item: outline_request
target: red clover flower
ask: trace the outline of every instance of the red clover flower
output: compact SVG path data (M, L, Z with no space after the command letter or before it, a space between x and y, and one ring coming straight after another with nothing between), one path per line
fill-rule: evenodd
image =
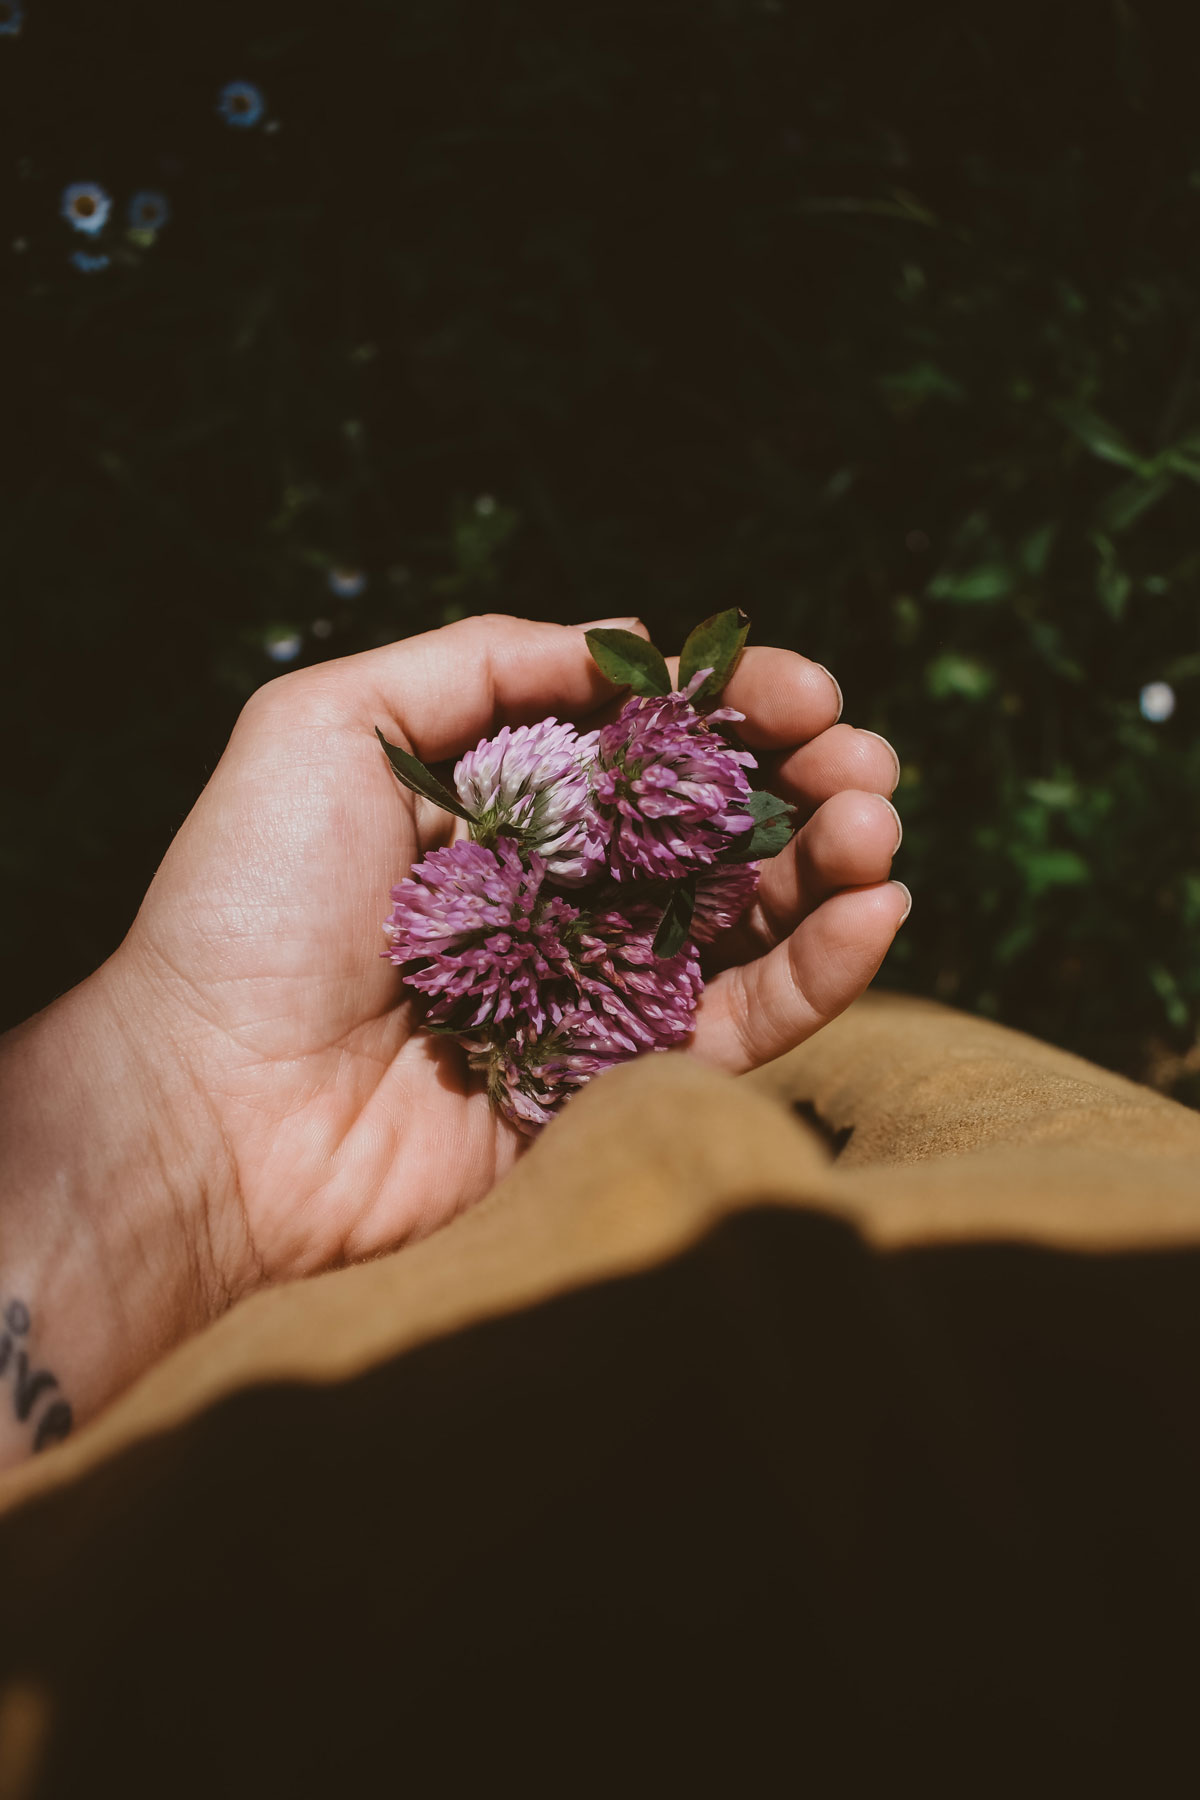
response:
M616 880L632 878L672 879L686 876L715 862L754 823L745 808L751 790L744 768L757 766L751 753L734 748L711 727L712 722L739 721L745 716L726 707L703 717L693 708L686 693L675 691L662 696L632 698L616 720L599 732L596 795L601 815L612 821L611 872Z
M389 959L404 966L406 982L432 999L428 1023L461 1031L510 1019L542 1031L562 1017L561 993L570 983L571 959L565 936L579 913L561 898L540 894L546 866L540 857L531 855L526 866L514 841L500 838L492 848L462 841L433 851L392 890L393 911L384 928L390 942Z
M425 1003L424 1023L457 1039L497 1110L528 1134L546 1124L573 1092L617 1062L686 1045L703 988L699 950L742 917L758 888L760 858L778 853L791 835L790 809L770 795L751 791L746 772L756 760L720 727L738 724L743 714L711 704L737 661L747 631L743 616L731 611L704 622L683 646L680 685L673 689L661 654L634 633L600 629L587 634L591 653L607 677L637 689L614 722L586 734L552 717L533 725L502 729L458 760L452 792L410 754L382 740L400 781L463 818L470 838L430 851L393 890L385 952Z
M458 797L476 816L473 835L488 843L499 831L519 837L524 848L544 859L548 875L560 885L574 887L591 880L604 864L608 833L594 806L589 770L598 734L578 735L574 728L551 717L533 726L503 727L494 738L483 742L459 761L454 772Z

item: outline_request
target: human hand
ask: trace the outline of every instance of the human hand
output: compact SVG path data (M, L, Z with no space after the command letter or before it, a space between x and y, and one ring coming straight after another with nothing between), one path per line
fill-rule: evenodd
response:
M163 1269L160 1290L186 1297L149 1308L159 1346L256 1286L370 1256L431 1232L480 1197L513 1162L526 1141L494 1111L455 1044L421 1031L418 1004L381 952L390 887L447 834L450 820L394 781L373 727L430 763L456 757L498 728L557 714L586 727L616 694L592 662L581 629L489 616L272 680L249 700L213 777L176 837L119 952L73 996L76 1035L119 1040L131 1067L122 1086L171 1199L156 1202L170 1229L139 1228ZM887 799L899 769L884 741L837 723L841 696L823 668L783 649L750 648L723 696L747 715L740 734L760 759L760 780L797 805L803 824L790 848L765 866L757 903L704 991L692 1053L728 1070L741 1071L780 1054L848 1006L874 975L909 904L905 890L887 880L899 823ZM154 1180L143 1170L132 1185L151 1209Z

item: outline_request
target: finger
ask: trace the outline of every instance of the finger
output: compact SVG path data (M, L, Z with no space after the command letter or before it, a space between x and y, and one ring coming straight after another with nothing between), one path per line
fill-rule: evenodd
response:
M593 662L583 633L591 626L568 626L485 614L419 636L322 666L321 673L360 711L364 702L399 727L419 757L433 763L462 753L504 724L533 723L549 715L575 717L586 713L613 696L614 688ZM621 619L604 623L647 635L639 620Z
M895 792L900 773L899 757L890 743L880 735L839 722L805 745L763 763L763 776L771 790L798 807L806 818L834 795L850 788L887 796Z
M758 927L761 940L771 945L784 939L811 910L839 889L861 887L887 880L903 835L900 817L891 802L881 795L846 790L824 803L781 853L762 864L761 878L751 922Z
M836 723L842 711L842 692L833 677L820 665L792 651L779 647L747 647L721 695L721 702L743 712L747 716L737 732L751 750L788 751L817 737Z
M754 1068L795 1047L839 1014L863 992L878 969L912 902L907 889L898 881L838 892L816 907L784 942L756 960L724 970L706 986L698 1010L692 1049L703 1060L736 1074Z

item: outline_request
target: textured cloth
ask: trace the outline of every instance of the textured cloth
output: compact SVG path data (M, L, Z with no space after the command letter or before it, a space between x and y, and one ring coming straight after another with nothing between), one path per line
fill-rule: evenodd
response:
M527 1793L873 1791L907 1773L962 1794L1170 1790L1193 1707L1200 1529L1200 1115L1024 1036L929 1003L876 994L757 1076L735 1081L672 1053L616 1068L587 1087L478 1209L398 1255L258 1295L176 1352L74 1439L0 1480L0 1586L5 1608L0 1794L144 1794L457 1793L516 1780Z

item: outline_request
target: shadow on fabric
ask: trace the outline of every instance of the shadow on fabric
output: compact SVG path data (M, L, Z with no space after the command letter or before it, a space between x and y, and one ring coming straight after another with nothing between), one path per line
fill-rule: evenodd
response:
M33 1795L456 1794L515 1784L525 1793L891 1791L904 1771L963 1793L1157 1791L1190 1750L1200 1558L1200 1261L1194 1253L1090 1258L1003 1244L877 1253L830 1218L761 1206L738 1214L675 1261L437 1341L337 1387L250 1390L13 1515L0 1528L5 1672L52 1695L52 1723Z

